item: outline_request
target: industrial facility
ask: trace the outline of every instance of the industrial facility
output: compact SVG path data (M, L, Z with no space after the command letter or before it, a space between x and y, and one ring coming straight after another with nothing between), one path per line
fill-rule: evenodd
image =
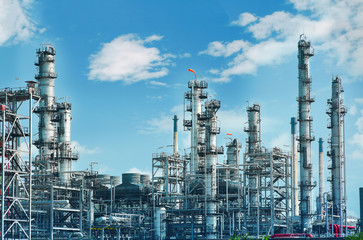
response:
M161 152L152 154L151 164L152 174L123 173L122 178L99 173L93 169L93 162L90 170L73 169L71 165L81 157L71 145L71 102L56 102L55 89L57 75L55 71L55 47L45 43L36 51L38 72L34 81L28 81L25 88L4 88L0 91L1 209L1 239L150 239L154 240L175 239L229 239L233 236L250 236L254 239L269 236L276 238L291 237L313 237L330 238L350 236L360 230L358 225L347 217L345 142L344 119L347 110L343 103L343 90L341 78L337 76L332 77L331 98L327 100L328 108L326 112L331 133L327 141L327 154L330 158L328 168L324 170L323 138L319 138L319 166L312 166L313 120L311 106L314 102L311 92L312 79L309 74L309 58L315 56L310 42L302 34L298 43L297 113L291 113L291 148L288 152L277 147L270 149L262 145L261 112L264 107L256 103L248 106L245 113L249 122L244 127L246 141L230 137L225 147L218 143L219 128L218 111L222 106L221 101L208 97L208 82L198 79L195 71L189 69L194 75L194 79L189 81L184 96L184 116L170 116L173 126L172 153ZM191 131L190 152L180 153L178 147L178 120L183 121L184 131ZM313 169L319 169L319 183L312 181ZM324 184L327 169L331 188L325 188ZM313 199L312 190L319 188L318 199ZM218 162L218 155L226 154L226 160ZM38 128L32 127L38 122Z

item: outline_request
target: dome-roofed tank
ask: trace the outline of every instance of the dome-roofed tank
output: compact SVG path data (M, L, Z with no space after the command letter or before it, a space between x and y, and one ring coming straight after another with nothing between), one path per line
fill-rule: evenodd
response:
M120 184L120 176L112 176L111 175L110 180L112 186L116 186Z
M134 184L140 184L140 173L123 173L122 176L122 183L123 185Z
M103 185L107 185L110 184L110 175L108 174L98 174L97 179L99 179L99 180Z
M145 174L135 173L123 173L122 176L122 184L119 185L115 187L116 191L116 198L122 198L135 199L135 200L146 194L144 193L150 192L150 176Z
M150 184L150 175L146 174L141 174L140 177L140 182L145 186L149 186Z

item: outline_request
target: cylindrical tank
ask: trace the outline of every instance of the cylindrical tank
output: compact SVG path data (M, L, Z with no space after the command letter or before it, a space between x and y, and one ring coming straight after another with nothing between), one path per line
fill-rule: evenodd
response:
M57 104L58 115L59 119L58 136L58 142L60 153L60 175L62 183L69 183L71 177L72 165L71 154L72 156L71 139L71 104L67 102Z
M123 173L122 176L122 183L123 185L132 184L140 184L140 173Z
M140 177L140 182L145 186L151 185L150 184L150 175L146 174L141 174Z
M97 177L97 179L100 179L102 184L106 185L109 184L110 184L110 175L108 174L99 174Z
M115 186L120 184L120 176L112 176L110 177L111 185Z
M155 209L154 226L155 239L160 240L161 240L165 239L166 235L166 230L165 223L163 220L166 213L166 209L161 207L159 207Z

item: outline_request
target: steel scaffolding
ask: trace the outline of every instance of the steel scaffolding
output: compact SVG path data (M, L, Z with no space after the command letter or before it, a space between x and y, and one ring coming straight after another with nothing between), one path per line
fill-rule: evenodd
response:
M32 217L32 126L32 115L34 108L39 102L40 98L35 86L35 82L28 82L27 88L19 89L12 89L8 88L0 91L1 133L1 158L2 156L1 166L1 239L32 239L31 231L32 225L31 221Z

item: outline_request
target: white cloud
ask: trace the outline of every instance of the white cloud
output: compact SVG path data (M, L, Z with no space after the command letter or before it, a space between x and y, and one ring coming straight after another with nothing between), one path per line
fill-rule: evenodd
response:
M182 128L183 120L182 118L183 114L183 105L177 105L179 106L175 106L167 113L161 113L160 116L151 119L146 121L146 123L143 123L142 126L138 131L139 134L149 135L150 134L164 134L171 133L173 130L173 120L172 120L174 115L177 115L179 119L178 123L178 127L179 133Z
M15 42L24 41L28 39L33 36L37 29L34 23L29 16L29 12L27 11L30 5L31 1L5 0L1 0L0 3L0 46L5 44Z
M284 149L289 149L290 143L290 134L288 133L282 133L271 141L270 146L271 148L276 147Z
M363 134L363 110L361 110L361 117L357 119L356 123L355 123L357 127L359 132Z
M221 130L230 133L234 134L242 132L244 124L247 120L246 114L242 107L241 108L226 110L220 109L217 113L218 119L220 123Z
M152 47L148 47L147 45L155 41L161 40L163 36L155 35L149 36L144 40L134 34L126 34L118 37L108 43L103 44L102 49L97 53L90 56L90 62L88 78L91 80L97 79L103 81L122 81L127 84L135 83L144 80L162 77L168 75L168 69L166 68L170 63L169 59L176 56L169 54L161 54L159 49Z
M149 171L147 171L141 170L135 167L131 168L125 173L135 173L146 174L151 176L151 172Z
M349 109L348 114L353 115L357 114L357 106L356 105L352 105Z
M100 148L98 147L94 147L96 148L91 149L83 145L82 145L77 141L72 141L71 144L71 146L75 151L81 153L79 154L92 155L100 152Z
M181 58L190 58L192 55L189 53L185 53L179 56Z
M250 13L246 12L245 13L241 13L239 16L238 20L232 22L232 24L241 26L245 26L251 23L256 21L258 19L255 16Z
M360 111L361 115L356 121L355 126L356 124L357 129L356 133L348 140L348 143L356 147L355 150L353 150L351 154L351 158L361 160L363 159L363 110Z
M237 21L231 22L243 27L246 31L251 33L254 39L250 42L242 40L235 40L231 42L244 41L244 46L230 51L226 51L230 46L229 42L224 43L215 41L210 43L207 49L201 52L202 53L217 57L222 56L227 57L232 56L233 53L237 53L221 71L217 75L214 80L218 82L228 82L233 75L255 74L259 67L280 63L296 55L298 38L301 33L305 33L308 39L312 41L313 47L322 54L334 59L337 65L345 69L347 74L354 77L363 75L363 36L363 1L345 1L331 0L316 1L306 0L306 1L291 0L291 1L298 13L294 13L282 11L277 11L265 16L257 18L250 13L242 13Z
M151 85L160 86L169 86L167 84L162 82L156 81L151 81L149 82Z
M242 40L235 40L235 41L224 43L217 41L216 41L209 43L208 48L205 50L200 52L199 54L205 54L217 57L221 56L228 57L235 53L239 52L242 49L248 46L248 42L246 42Z
M156 35L152 35L148 37L145 39L145 42L149 42L158 41L162 40L164 36Z

